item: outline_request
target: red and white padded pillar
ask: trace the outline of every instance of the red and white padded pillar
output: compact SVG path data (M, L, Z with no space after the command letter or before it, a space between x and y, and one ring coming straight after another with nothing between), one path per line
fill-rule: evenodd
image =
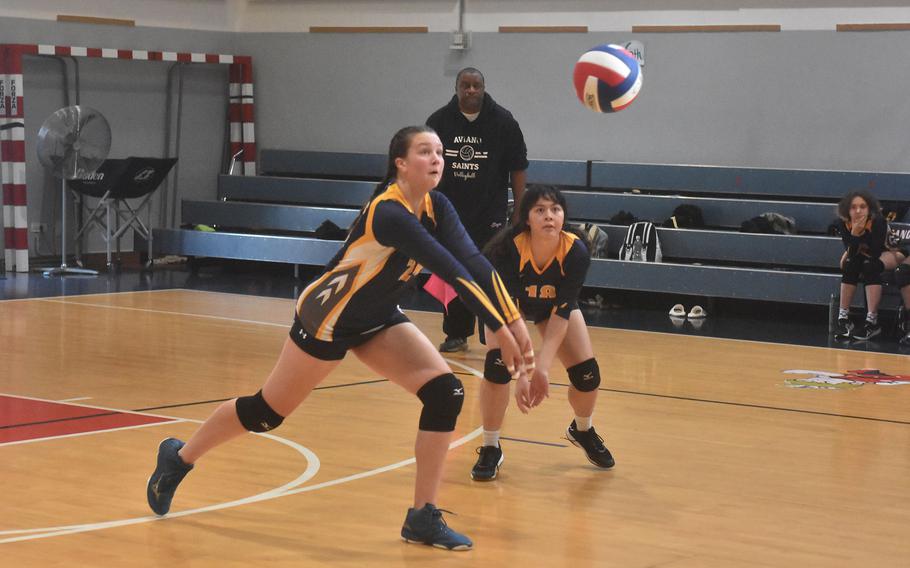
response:
M28 272L29 268L28 248L25 152L24 126L17 126L0 132L0 184L2 188L3 221L4 233L4 255L6 269L18 272ZM23 51L20 45L0 46L0 124L24 123L22 60Z
M254 123L254 109L252 67L252 59L248 56L236 56L230 66L229 93L230 100L229 111L231 156L241 149L245 150L241 157L243 165L243 175L251 176L256 175L256 147Z

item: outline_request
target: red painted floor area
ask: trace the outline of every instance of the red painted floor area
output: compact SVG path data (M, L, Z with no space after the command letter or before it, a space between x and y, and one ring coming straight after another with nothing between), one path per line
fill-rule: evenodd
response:
M140 425L173 421L173 419L147 415L94 408L66 403L37 400L6 395L0 395L0 444L11 442L106 430Z

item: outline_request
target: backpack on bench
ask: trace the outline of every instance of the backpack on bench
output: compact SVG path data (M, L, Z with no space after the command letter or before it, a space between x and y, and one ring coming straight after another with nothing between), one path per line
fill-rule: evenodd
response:
M662 262L662 254L656 227L650 221L639 221L630 225L619 253L619 259L629 261Z

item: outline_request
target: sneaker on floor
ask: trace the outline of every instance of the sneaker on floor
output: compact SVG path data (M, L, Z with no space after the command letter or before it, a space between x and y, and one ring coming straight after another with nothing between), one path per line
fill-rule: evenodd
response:
M836 323L834 335L835 339L846 340L850 339L855 329L854 325L848 318L839 318Z
M401 537L405 542L423 544L440 548L459 551L472 549L473 543L469 538L451 529L442 518L443 512L451 512L438 509L435 505L427 503L422 509L409 508L407 515L401 531Z
M147 497L149 505L154 512L159 515L165 515L169 511L176 488L193 466L185 464L177 453L185 444L176 438L167 438L160 443L158 453L156 469L148 480L147 489Z
M567 439L574 445L582 449L591 463L599 467L607 469L615 466L615 462L610 452L603 443L603 439L598 435L593 427L586 431L578 431L574 419L566 432Z
M471 478L476 481L489 481L493 480L497 477L498 471L504 460L503 452L501 446L481 446L476 450L479 455L477 460L471 471Z
M882 328L880 324L866 321L861 329L853 334L854 339L862 341L869 340L881 334Z
M450 353L467 351L468 349L467 339L455 337L453 338L447 338L439 347L439 351L443 353Z

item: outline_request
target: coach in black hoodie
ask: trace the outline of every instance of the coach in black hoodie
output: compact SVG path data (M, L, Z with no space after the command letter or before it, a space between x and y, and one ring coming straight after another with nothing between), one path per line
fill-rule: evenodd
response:
M439 134L445 150L445 170L438 189L452 202L469 234L478 248L482 248L493 235L507 223L508 188L511 182L515 203L519 201L525 189L525 171L528 166L527 151L522 132L517 122L509 111L495 102L485 91L484 77L479 70L470 67L460 70L456 77L456 93L449 103L432 114L426 123ZM442 352L467 351L467 338L474 333L474 315L457 299L450 303L442 325L447 339L439 346Z

